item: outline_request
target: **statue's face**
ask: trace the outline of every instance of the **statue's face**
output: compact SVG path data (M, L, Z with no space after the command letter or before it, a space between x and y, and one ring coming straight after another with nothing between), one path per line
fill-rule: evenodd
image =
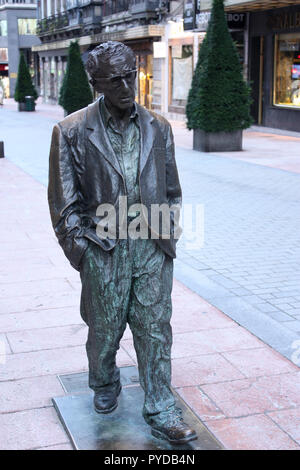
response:
M136 70L135 62L129 54L125 54L121 57L112 57L108 66L107 66L105 71L101 70L101 75L94 77L96 82L94 86L97 91L104 94L107 105L111 104L115 107L121 110L131 109L133 105L135 98Z

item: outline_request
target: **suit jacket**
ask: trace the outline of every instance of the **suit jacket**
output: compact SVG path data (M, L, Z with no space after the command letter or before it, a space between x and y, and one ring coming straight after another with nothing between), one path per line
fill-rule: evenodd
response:
M80 270L80 262L90 240L105 250L112 250L119 239L102 239L97 236L96 227L100 219L96 215L97 207L101 204L109 203L114 205L118 214L119 196L126 196L124 179L117 157L112 148L100 115L99 100L89 106L70 115L54 126L50 152L48 198L52 222L57 238L72 266L76 269ZM171 127L167 120L149 111L137 104L141 137L141 144L139 174L141 203L145 205L150 215L151 204L161 204L166 203L170 206L181 203L181 190L174 155L174 143ZM175 257L176 238L172 237L164 240L160 234L156 241L168 256ZM171 228L175 222L171 213ZM149 218L146 223L151 227L151 222Z

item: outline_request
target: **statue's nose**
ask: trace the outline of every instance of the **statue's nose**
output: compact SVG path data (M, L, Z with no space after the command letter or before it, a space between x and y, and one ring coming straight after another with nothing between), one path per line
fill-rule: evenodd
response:
M128 89L129 87L128 82L127 84L126 78L122 78L122 83L125 89Z

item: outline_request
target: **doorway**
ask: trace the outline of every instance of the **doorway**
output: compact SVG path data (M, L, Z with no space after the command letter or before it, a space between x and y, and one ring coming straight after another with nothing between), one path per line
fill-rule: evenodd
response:
M137 86L136 88L137 92L136 101L141 105L151 110L152 106L152 98L153 76L153 55L151 54L136 55L137 71Z
M259 36L257 37L253 37L251 41L251 47L250 70L250 81L252 92L252 97L251 114L256 124L261 125L263 121L263 106L264 98L263 94L264 86L263 87L264 79L264 36Z

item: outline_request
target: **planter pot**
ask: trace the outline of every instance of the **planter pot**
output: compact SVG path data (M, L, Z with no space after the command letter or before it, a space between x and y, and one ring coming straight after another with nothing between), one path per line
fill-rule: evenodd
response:
M26 103L24 102L19 102L18 105L18 111L26 111Z
M200 129L194 129L193 134L193 149L204 152L217 152L242 151L242 130L240 130L229 132L206 132Z

